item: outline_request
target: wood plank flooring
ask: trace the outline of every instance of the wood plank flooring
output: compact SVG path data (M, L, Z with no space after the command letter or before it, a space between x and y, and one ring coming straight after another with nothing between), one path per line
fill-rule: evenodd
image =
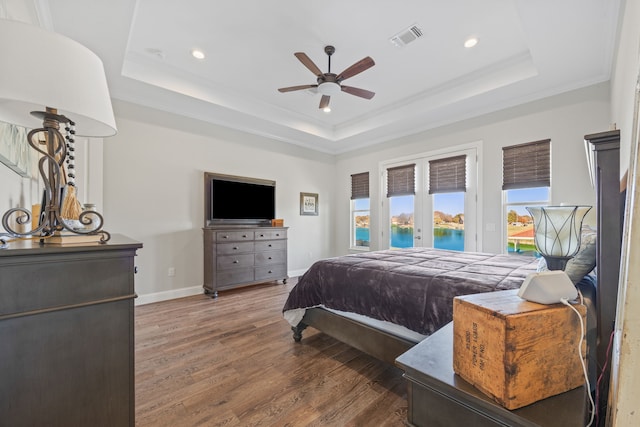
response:
M280 314L288 293L295 282L295 278L286 284L274 283L222 292L217 300L201 295L135 307L136 369L136 426L406 426L406 387L400 370L366 355L311 328L304 331L302 343L294 343L289 325Z

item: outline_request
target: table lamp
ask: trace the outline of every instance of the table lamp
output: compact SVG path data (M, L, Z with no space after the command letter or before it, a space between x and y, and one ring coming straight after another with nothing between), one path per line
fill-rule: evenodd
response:
M564 270L566 263L579 251L581 240L581 230L584 217L592 206L558 206L525 207L533 217L534 225L534 239L537 250L545 259L549 270Z
M0 234L0 245L6 246L8 239L38 237L46 243L46 238L61 233L99 235L101 243L109 240L109 233L103 230L103 216L95 211L83 211L75 196L73 142L75 136L98 137L113 136L117 131L102 61L91 51L75 41L56 33L31 25L20 22L0 19L0 57L3 63L0 73L0 121L33 129L40 119L42 127L29 131L28 144L39 153L38 169L44 183L44 194L40 217L29 231L19 231L32 221L32 212L21 207L11 209L2 216L2 224L6 232ZM73 217L70 222L63 216L70 203ZM60 131L61 125L66 133L65 138Z

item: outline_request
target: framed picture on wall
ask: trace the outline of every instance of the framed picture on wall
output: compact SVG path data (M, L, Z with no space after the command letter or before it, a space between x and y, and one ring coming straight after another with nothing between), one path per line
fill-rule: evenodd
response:
M300 192L300 215L318 215L318 193L306 193Z
M31 176L31 165L34 152L27 140L27 136L28 132L26 128L3 122L0 122L0 163L2 163L21 176L26 177Z

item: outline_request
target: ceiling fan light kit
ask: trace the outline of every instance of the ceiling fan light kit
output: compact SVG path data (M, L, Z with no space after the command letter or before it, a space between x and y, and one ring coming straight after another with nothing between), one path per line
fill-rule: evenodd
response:
M324 95L332 96L340 92L341 88L339 84L334 82L324 82L319 84L317 88L318 92Z
M329 107L330 97L342 91L343 92L366 99L372 99L375 93L367 90L348 86L343 86L341 82L362 72L376 64L371 57L366 57L352 65L339 74L331 73L331 56L335 51L335 47L328 45L324 50L328 57L328 70L326 74L322 72L305 53L301 52L294 53L298 60L314 74L317 78L317 84L292 86L277 89L282 93L315 88L322 96L319 106L320 109L327 111Z

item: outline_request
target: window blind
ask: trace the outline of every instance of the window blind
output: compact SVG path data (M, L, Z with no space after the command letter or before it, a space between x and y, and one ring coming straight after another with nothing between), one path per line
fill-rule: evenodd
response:
M387 197L407 195L415 195L415 163L391 168L387 168Z
M356 199L369 198L369 172L363 172L365 173L351 174L351 198L352 200Z
M429 161L429 194L453 192L462 192L466 191L466 155L461 155L434 160Z
M503 190L537 187L550 187L550 139L549 139L505 147L503 147Z

